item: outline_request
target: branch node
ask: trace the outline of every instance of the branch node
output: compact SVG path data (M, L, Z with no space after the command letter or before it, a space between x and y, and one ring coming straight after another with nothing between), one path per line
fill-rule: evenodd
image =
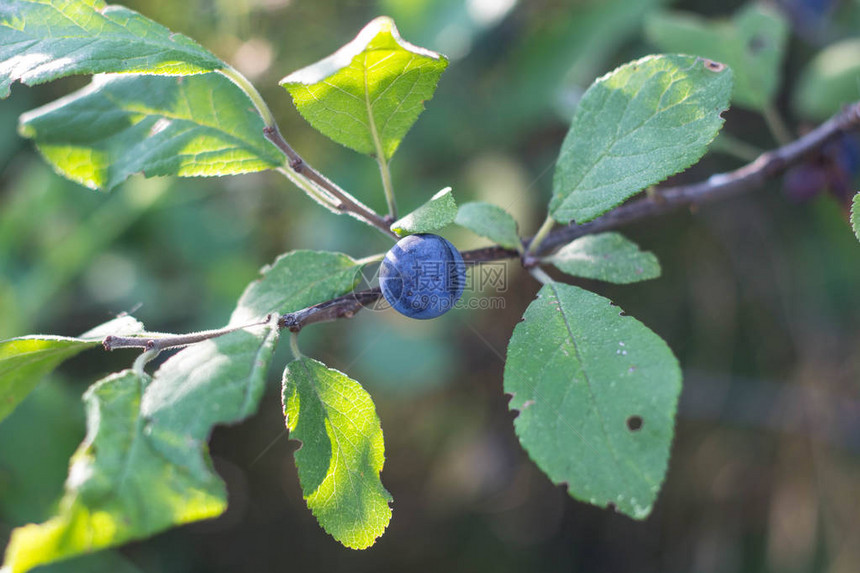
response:
M539 265L540 261L539 257L538 257L533 254L526 251L520 258L522 266L527 270L535 267Z
M290 332L297 333L301 330L302 326L297 316L298 313L294 312L282 315L278 320L277 325L279 329L288 329Z

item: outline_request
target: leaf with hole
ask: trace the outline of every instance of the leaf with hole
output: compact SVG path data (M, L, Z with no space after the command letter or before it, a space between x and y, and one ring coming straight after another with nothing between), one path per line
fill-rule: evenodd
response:
M276 326L269 324L235 332L191 346L168 359L149 381L130 369L114 374L93 385L85 395L88 435L73 457L64 496L56 516L41 524L31 524L13 530L3 566L13 573L142 538L172 526L214 517L225 511L227 501L224 484L213 471L206 442L214 424L237 422L254 412L265 385L265 375L278 334Z
M644 519L651 511L665 475L673 434L677 403L681 387L681 371L670 349L655 333L602 297L571 285L553 283L544 285L515 328L508 347L504 376L504 392L511 394L510 409L520 411L514 421L518 439L535 463L556 483L565 483L572 497L602 507L612 507L633 518Z
M361 266L349 256L339 253L304 250L296 250L281 255L271 264L261 270L262 277L249 284L240 298L230 320L230 325L239 326L263 319L270 313L282 314L295 311L336 297L352 291L360 279Z
M728 108L731 90L731 72L723 65L697 57L676 55L648 56L624 65L596 81L582 97L562 146L555 170L550 211L556 221L566 224L572 220L581 223L594 219L643 189L687 168L700 159L724 123L720 114Z
M175 33L134 11L121 6L108 5L101 0L52 1L24 0L5 0L0 6L0 98L8 97L12 82L20 81L27 85L34 85L71 75L110 72L149 73L163 75L190 75L224 68L220 60L188 37Z
M454 222L457 212L457 206L452 194L450 186L438 192L428 201L412 212L391 224L391 230L401 236L417 233L427 233L436 231Z
M108 335L129 336L143 332L143 325L129 316L123 316L97 327L78 337L68 337L45 335L36 335L14 338L0 341L0 420L6 417L37 385L41 379L63 362L85 350L99 346L102 339Z
M637 245L618 233L608 232L578 238L543 260L554 265L560 270L570 275L620 284L628 284L660 277L661 270L659 262L653 253L640 251Z
M19 128L21 135L33 139L42 155L64 176L90 188L109 190L123 182L131 175L142 172L147 176L214 176L252 172L273 168L283 163L284 157L263 135L263 123L247 96L227 78L219 74L205 74L179 78L122 74L96 77L90 85L62 99L22 115Z
M455 221L456 224L468 229L478 235L489 239L503 247L514 250L521 250L522 246L518 231L517 222L509 213L500 207L488 203L476 201L461 205L457 213Z
M785 54L789 30L788 23L779 11L764 4L755 3L747 5L737 12L731 20L709 21L691 14L668 12L656 13L646 20L646 36L662 51L684 53L708 58L724 63L732 69L735 82L733 100L737 105L756 110L762 110L772 103L780 83L781 67Z
M383 533L391 518L390 495L383 486L379 477L384 461L384 447L382 430L372 399L360 384L343 373L327 367L318 361L303 357L288 363L283 378L283 396L284 412L291 439L300 440L303 445L294 454L303 493L309 507L323 528L345 546L355 549L368 548Z
M415 46L402 40L393 21L385 16L370 21L354 40L323 60L286 76L280 83L289 91L300 114L315 128L333 140L358 152L390 159L405 135L424 109L424 102L432 98L438 81L448 62L441 54Z

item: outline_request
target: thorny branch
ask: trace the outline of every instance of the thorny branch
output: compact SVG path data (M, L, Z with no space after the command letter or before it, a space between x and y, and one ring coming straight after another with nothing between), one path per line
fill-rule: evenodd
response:
M541 243L537 252L524 256L523 265L530 266L537 264L541 257L579 237L613 229L632 222L664 214L684 206L692 207L756 189L821 148L830 141L842 134L860 129L860 102L856 102L808 134L788 144L763 154L750 163L730 172L716 174L701 182L658 189L646 196L623 205L590 222L581 225L574 223L552 231ZM358 291L281 316L277 326L296 332L310 324L352 317L356 312L377 302L382 296L379 288ZM157 339L108 337L103 343L107 350L124 347L151 348L164 348L181 346L223 334L235 329ZM468 265L520 257L517 251L497 246L462 252L464 259ZM301 164L301 158L281 139L286 148L282 148L294 164ZM529 247L531 237L523 240L524 247ZM373 212L383 225L381 217ZM322 181L329 181L318 174Z

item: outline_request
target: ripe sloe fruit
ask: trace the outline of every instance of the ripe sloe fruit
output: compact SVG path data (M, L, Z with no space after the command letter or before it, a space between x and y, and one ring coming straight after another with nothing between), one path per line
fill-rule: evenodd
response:
M465 264L460 253L449 241L435 234L414 234L401 239L386 255L381 264L379 275L381 291L385 299L395 310L408 317L419 319L436 318L451 309L461 296L465 285Z

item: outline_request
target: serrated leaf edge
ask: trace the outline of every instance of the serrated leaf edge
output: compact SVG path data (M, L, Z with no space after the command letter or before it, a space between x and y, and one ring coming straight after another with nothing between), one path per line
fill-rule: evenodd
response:
M729 106L719 111L719 126L713 135L708 140L703 140L704 150L701 155L674 171L631 194L626 198L613 204L601 212L589 217L585 217L575 222L578 224L583 224L594 220L619 206L639 194L646 188L657 185L671 177L680 173L699 162L707 152L710 145L717 137L726 121L721 115L730 109L731 97L729 97ZM631 65L637 65L652 59L656 59L666 56L683 56L696 58L690 68L701 62L704 66L709 62L723 67L718 72L728 73L732 82L731 68L724 64L698 56L693 56L686 54L653 54L618 66L623 67ZM549 207L550 213L554 220L563 224L569 224L574 221L574 217L557 217L556 213L572 195L572 192L563 198L554 191ZM597 79L589 89L595 85L608 79L619 68L615 68ZM733 82L730 88L730 95L733 88Z

